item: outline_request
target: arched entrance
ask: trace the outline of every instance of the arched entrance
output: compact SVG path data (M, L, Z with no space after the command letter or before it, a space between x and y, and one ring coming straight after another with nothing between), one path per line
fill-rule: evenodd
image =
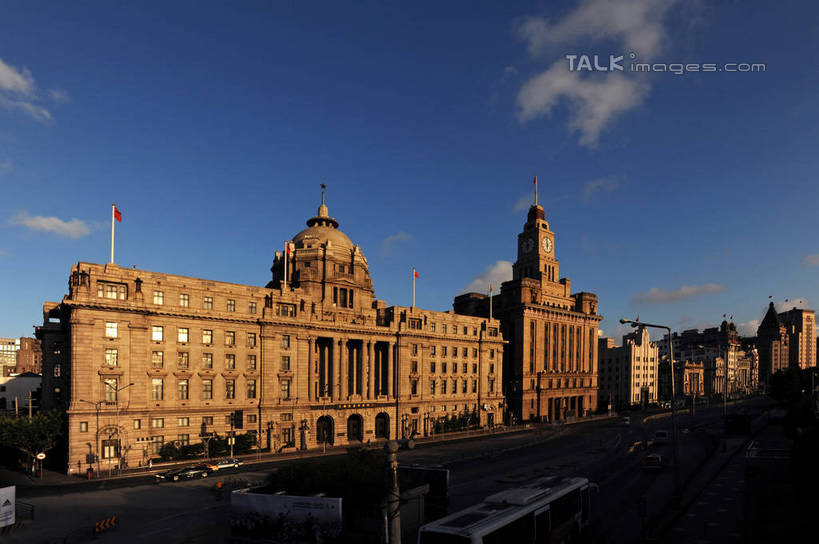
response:
M347 424L347 436L349 442L357 441L362 442L363 440L363 418L358 414L353 414L348 417Z
M333 418L329 416L322 416L317 420L316 429L316 439L318 444L325 443L331 446L334 442L334 425Z
M376 416L375 421L375 437L389 439L389 418L388 414L381 412Z

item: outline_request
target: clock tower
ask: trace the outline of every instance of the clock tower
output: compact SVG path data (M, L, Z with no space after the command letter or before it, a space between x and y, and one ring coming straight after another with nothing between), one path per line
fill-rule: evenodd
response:
M532 205L529 210L527 220L522 231L518 236L518 252L517 259L513 266L513 280L519 280L525 278L530 278L541 281L542 288L559 282L559 262L555 257L555 236L545 218L545 213L542 207L538 205Z

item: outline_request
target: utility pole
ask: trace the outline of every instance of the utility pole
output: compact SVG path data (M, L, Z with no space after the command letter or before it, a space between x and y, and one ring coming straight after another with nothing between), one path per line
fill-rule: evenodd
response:
M398 469L397 452L399 448L397 440L388 440L384 447L387 454L387 470L390 488L388 489L387 504L387 544L401 544L400 505L400 493L397 469Z
M30 390L28 393L28 419L31 420L32 418L32 394Z

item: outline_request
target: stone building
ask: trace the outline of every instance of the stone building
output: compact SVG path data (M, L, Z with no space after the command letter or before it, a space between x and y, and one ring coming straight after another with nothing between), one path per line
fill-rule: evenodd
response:
M658 402L658 368L659 358L657 342L651 342L648 330L644 328L622 337L623 346L616 346L613 339L601 338L598 342L598 359L599 363L598 380L598 405L611 406L616 409L626 408L630 406Z
M768 383L772 374L785 369L789 366L790 354L789 355L790 339L786 327L775 308L773 302L771 302L765 315L757 330L756 344L759 356L759 366L758 377L760 385Z
M815 314L813 310L795 308L778 314L788 334L789 353L789 366L803 369L815 367L817 362L816 343Z
M42 352L39 340L28 337L21 337L19 338L0 338L0 375L5 376L27 373L40 374L41 370L41 364Z
M511 411L518 420L552 421L587 415L597 410L597 347L598 327L602 317L597 312L598 300L596 295L584 292L572 293L570 280L559 276L559 262L556 258L555 233L551 231L542 206L534 205L529 209L527 220L518 238L517 260L513 265L513 279L503 283L499 294L492 297L492 316L500 319L503 336L509 343L504 353L504 379L505 395ZM455 298L454 305L455 313L476 316L488 316L490 303L486 294L468 293Z
M98 452L101 469L124 462L133 467L157 454L164 443L191 444L200 440L200 433L224 435L236 426L257 435L262 448L313 448L325 444L359 444L386 438L428 434L438 419L472 413L483 426L502 421L503 342L497 320L385 304L376 298L364 252L339 229L323 201L316 215L273 260L271 280L264 288L84 262L72 266L68 293L61 302L44 303L44 324L36 330L44 349L43 405L67 408L69 472L86 470L87 454Z

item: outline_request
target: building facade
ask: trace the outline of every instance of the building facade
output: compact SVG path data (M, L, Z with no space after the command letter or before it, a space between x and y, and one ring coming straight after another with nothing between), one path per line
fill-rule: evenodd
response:
M757 332L756 344L759 356L759 370L758 375L760 384L767 384L773 374L788 367L790 363L790 338L785 325L776 310L774 304L770 301L768 309L759 326Z
M789 347L789 366L803 369L815 367L817 362L816 343L815 312L811 310L794 308L778 315L786 329Z
M223 436L235 427L254 433L263 449L312 448L327 444L359 444L386 438L429 434L437 420L471 413L483 426L502 421L503 341L498 320L387 305L376 299L365 254L341 231L323 201L316 215L273 260L271 281L263 288L84 262L72 266L68 293L60 303L45 303L43 325L36 330L44 353L43 404L67 408L69 431L69 472L85 471L89 454L98 453L100 467L146 463L167 443L191 444L212 433Z
M27 373L40 374L41 370L41 366L42 352L40 343L38 339L27 337L14 338L0 338L0 375L5 376Z
M572 293L570 280L559 276L559 261L555 258L556 242L542 207L536 204L530 208L523 230L518 236L517 260L513 265L513 279L502 284L500 292L490 300L486 294L468 293L455 298L454 305L455 313L476 316L487 316L492 306L492 317L500 320L503 336L509 343L504 353L504 390L511 412L517 420L553 421L585 416L597 410L597 350L598 328L602 317L597 312L598 300L596 295L584 292Z
M659 352L657 343L651 341L648 330L644 328L622 338L623 346L616 346L613 339L601 338L598 342L598 359L599 363L598 380L599 385L598 400L599 405L620 409L641 404L654 403L658 401L658 375Z

